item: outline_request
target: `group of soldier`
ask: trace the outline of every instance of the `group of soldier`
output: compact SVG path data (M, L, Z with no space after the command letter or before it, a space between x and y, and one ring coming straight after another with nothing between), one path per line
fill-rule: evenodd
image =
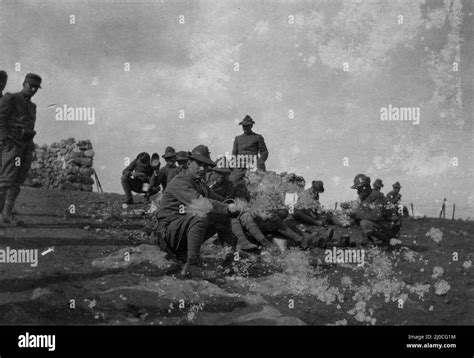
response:
M14 216L14 208L15 202L20 192L20 186L25 182L34 157L35 147L33 140L36 133L35 129L36 113L36 106L31 100L41 86L41 77L32 73L27 74L24 80L22 91L15 93L7 93L3 96L3 91L7 85L8 75L3 69L0 73L0 213L1 217L0 221L0 225L16 225L19 223Z
M246 202L250 201L250 194L246 186L245 177L249 171L249 167L224 167L211 159L208 147L204 145L199 145L190 151L176 151L171 147L167 147L163 156L166 162L165 167L161 168L157 152L150 157L147 153L140 153L137 157L122 173L122 185L127 198L125 204L133 204L132 191L145 194L145 198L148 202L151 196L162 190L159 207L155 215L156 224L153 230L158 245L172 257L184 263L182 275L193 275L199 273L200 249L202 244L217 233L216 245L229 245L231 255L238 250L252 251L270 247L274 244L268 239L274 236L285 237L285 242L305 249L352 245L347 237L335 237L332 224L343 226L332 213L313 210L296 209L289 214L289 210L276 210L271 217L264 219L253 216L237 204L237 200ZM359 197L357 206L351 213L354 222L360 226L365 240L360 245L371 245L386 244L399 232L401 224L401 216L397 208L401 197L399 193L400 185L397 181L393 186L394 190L385 197L379 190L384 186L379 178L371 185L369 177L360 173L354 179L353 189L356 189ZM254 155L257 159L256 172L266 171L265 164L269 154L263 136L252 131L254 121L248 114L241 122L243 133L235 138L232 155ZM319 202L319 195L325 191L323 181L315 180L309 189L304 190L315 200ZM185 209L204 197L210 206L207 211L198 215ZM311 224L314 228L312 233L303 232L298 227L298 223ZM304 179L296 176L293 181L303 189L305 185Z

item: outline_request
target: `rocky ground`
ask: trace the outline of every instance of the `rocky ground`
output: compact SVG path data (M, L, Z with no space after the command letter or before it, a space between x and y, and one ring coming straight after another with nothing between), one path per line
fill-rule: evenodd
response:
M279 254L278 249L258 254L241 254L239 259L228 265L223 265L226 248L214 246L211 239L204 246L202 252L205 263L203 277L191 280L178 279L179 267L167 259L142 230L147 221L146 204L138 205L124 213L120 206L121 195L81 192L53 191L23 188L17 207L24 226L0 228L0 249L38 249L38 266L25 263L0 263L0 324L27 324L188 325L254 325L259 324L282 325L474 325L473 243L474 223L460 220L405 219L400 239L385 249L374 248L365 251L365 262L362 266L352 263L326 264L324 250L316 249L308 253L295 248ZM354 241L360 240L355 227L338 233L349 232ZM51 246L54 251L43 254Z

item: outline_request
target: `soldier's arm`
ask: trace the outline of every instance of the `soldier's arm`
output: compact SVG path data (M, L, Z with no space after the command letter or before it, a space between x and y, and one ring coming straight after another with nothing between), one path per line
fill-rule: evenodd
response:
M263 136L259 135L259 137L258 141L259 145L260 159L263 159L261 160L266 161L268 157L269 153L264 140Z
M135 168L136 166L136 159L135 159L123 170L122 175L129 177L130 175Z
M8 117L10 113L12 106L12 95L8 93L7 93L0 102L0 141L1 141L5 140L8 136Z
M232 155L237 155L238 151L238 141L237 137L235 137L233 146Z

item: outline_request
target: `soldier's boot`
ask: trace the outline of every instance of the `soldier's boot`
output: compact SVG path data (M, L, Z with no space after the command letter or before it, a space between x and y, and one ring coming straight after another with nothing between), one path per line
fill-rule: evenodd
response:
M272 246L270 242L266 239L266 237L259 228L258 226L253 219L250 213L246 212L241 215L239 220L242 224L242 225L259 244L259 245L267 248Z
M389 244L391 237L391 236L384 232L379 230L375 230L369 233L371 237L375 237L377 239L381 241L377 242L375 243L381 245L385 245Z
M237 239L238 245L238 249L243 250L253 250L257 248L258 248L258 246L249 241L247 237L239 220L239 219L236 218L231 220L231 227L232 233Z
M332 227L328 229L323 231L319 231L315 233L306 236L305 239L304 245L302 245L302 248L305 249L312 247L318 248L322 248L324 249L331 245L330 244L330 243L334 236L334 227L333 229Z
M17 198L20 192L20 187L18 186L11 186L7 191L6 196L5 203L3 211L3 222L8 224L17 225L21 225L24 223L21 221L16 219L13 215L13 209Z
M126 201L122 203L125 204L130 205L134 204L133 199L132 192L129 181L130 179L127 177L123 176L121 179L121 184L126 196Z

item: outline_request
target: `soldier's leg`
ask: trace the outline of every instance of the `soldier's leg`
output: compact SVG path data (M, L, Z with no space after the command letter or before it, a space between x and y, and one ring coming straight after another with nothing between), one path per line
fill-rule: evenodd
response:
M4 207L6 203L7 195L9 194L9 190L12 186L17 181L20 168L22 152L21 148L11 143L3 147L1 154L2 160L1 158L0 179L0 213L4 212ZM11 197L14 193L10 192ZM14 190L19 190L19 185L17 189Z
M25 150L20 157L20 161L15 160L15 165L20 163L16 179L9 188L7 192L4 211L5 211L4 222L11 222L12 218L12 211L17 198L20 192L20 186L26 181L33 159L33 151Z
M126 196L126 203L129 204L133 204L133 198L132 194L131 183L132 179L128 176L127 175L123 175L121 179L121 184Z
M383 230L381 226L369 220L361 220L360 225L362 232L367 239L371 241L373 241L374 238L382 241L382 243L386 243L390 241L391 237L391 235Z
M294 218L300 222L315 226L322 226L326 223L322 220L317 220L311 216L307 214L304 210L299 209L295 209L293 215Z
M267 241L265 236L259 228L253 218L251 214L247 212L241 214L239 220L241 224L261 246L268 246L268 241Z

